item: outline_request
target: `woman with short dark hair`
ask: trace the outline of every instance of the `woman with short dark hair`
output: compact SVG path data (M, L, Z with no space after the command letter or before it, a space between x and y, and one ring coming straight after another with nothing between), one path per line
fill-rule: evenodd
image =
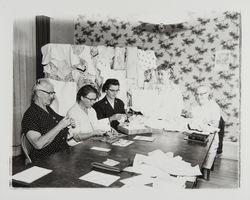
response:
M117 130L117 127L119 123L118 120L120 120L125 113L124 103L121 99L117 98L117 93L119 92L120 86L119 81L116 79L107 79L102 88L102 91L106 93L105 97L99 101L94 104L93 107L96 111L98 120L99 119L103 119L108 118L110 122L112 127Z

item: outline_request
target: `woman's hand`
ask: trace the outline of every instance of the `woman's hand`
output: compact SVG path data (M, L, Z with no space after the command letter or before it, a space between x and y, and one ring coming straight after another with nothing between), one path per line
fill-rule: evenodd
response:
M92 133L92 136L101 136L105 133L107 132L102 130L96 129L98 130L94 130Z
M117 120L118 121L122 118L124 114L115 114L113 115L109 118L110 122Z
M66 117L63 118L58 124L58 126L62 129L63 129L69 126L72 126L72 129L74 125L75 127L75 122L73 118L70 118L66 116Z

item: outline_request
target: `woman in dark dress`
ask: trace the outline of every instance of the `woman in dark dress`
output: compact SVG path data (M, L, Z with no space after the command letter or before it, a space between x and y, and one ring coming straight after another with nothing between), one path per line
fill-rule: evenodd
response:
M56 152L68 147L67 142L68 126L74 126L75 121L67 117L64 118L56 113L50 106L54 98L55 94L53 85L49 81L48 79L43 78L37 80L37 82L34 86L32 92L32 101L30 106L24 114L22 122L22 134L25 134L32 147L30 154L31 160L34 160L44 158Z

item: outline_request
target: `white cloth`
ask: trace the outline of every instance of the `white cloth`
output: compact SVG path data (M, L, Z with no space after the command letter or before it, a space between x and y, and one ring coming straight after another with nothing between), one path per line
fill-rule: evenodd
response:
M103 77L107 77L109 74L110 69L111 71L111 66L113 62L114 54L114 48L112 47L98 46L97 48L99 53L96 59L96 66L101 72L101 74Z
M201 106L196 103L191 106L191 112L193 117L192 117L195 122L199 124L203 124L210 125L217 128L219 126L219 122L221 114L221 112L220 108L217 103L213 100L209 100L207 103Z
M183 97L181 92L178 86L172 83L171 82L171 86L162 86L158 91L158 97L157 95L158 101L156 105L155 103L155 111L154 113L158 115L159 118L167 119L172 120L170 119L175 119L179 118L182 112L183 106Z
M101 130L106 131L110 131L110 127L108 118L100 120L97 119L96 111L92 108L87 109L87 112L89 113L84 112L80 107L78 103L76 103L68 110L67 115L67 116L74 119L75 121L75 128L72 128L72 126L69 130L70 136L75 136L73 135L88 133L98 129Z
M155 118L156 119L169 119L167 120L177 119L180 117L183 107L183 99L182 94L178 87L175 85L171 86L173 87L165 87L160 90L156 89L144 90L140 89L136 90L132 90L132 107L136 110L137 110L141 111L144 115Z
M44 45L41 49L41 51L43 56L42 60L42 64L45 65L51 62L53 63L54 60L56 60L60 61L65 60L69 65L70 63L70 54L71 48L70 44L56 44L51 43Z
M92 75L96 75L96 69L93 63L93 62L90 51L90 46L82 45L72 45L71 54L71 64L72 66L76 65L80 65L80 59L82 59L86 62L87 68L87 72Z
M138 49L137 54L137 60L138 58L137 65L137 80L139 88L144 86L143 84L145 79L144 72L149 69L155 69L157 68L156 61L156 57L154 51L150 50L146 50L146 51Z
M126 66L126 77L130 79L136 79L137 77L137 49L138 51L137 47L127 47L127 55L125 64Z
M44 73L47 73L53 76L54 75L58 76L61 80L64 80L66 76L68 76L71 72L71 68L67 62L65 61L67 60L53 60L53 62L51 62L48 64L44 66Z
M55 92L56 92L55 96L55 100L52 102L51 107L60 115L65 116L69 108L75 103L76 95L76 82L70 82L58 81L50 79L48 80L53 84Z
M125 48L117 47L115 47L114 63L114 68L112 69L119 70L124 70L125 68Z
M158 95L158 91L156 90L147 90L137 89L133 89L131 90L132 100L132 108L136 111L140 111L146 116L151 116L154 112L155 105L158 104L158 100L159 100L157 96Z
M42 55L43 55L42 60L42 64L45 65L44 68L44 72L52 75L56 75L62 79L62 80L68 75L71 73L71 67L70 54L71 48L69 44L55 44L52 43L44 45L41 49Z

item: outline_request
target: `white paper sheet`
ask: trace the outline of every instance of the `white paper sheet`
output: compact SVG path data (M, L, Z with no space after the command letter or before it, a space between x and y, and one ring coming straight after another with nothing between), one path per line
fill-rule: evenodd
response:
M99 147L93 147L90 149L100 151L109 152L111 149Z
M14 175L12 177L13 179L24 182L29 183L31 183L36 180L46 175L51 172L53 171L51 170L42 168L40 167L34 166L30 168Z
M110 166L114 166L120 163L120 162L110 159L108 159L102 163Z
M163 179L163 177L159 177L155 178L153 184L153 188L156 188L161 189L159 188L166 189L164 188L173 189L178 189L185 188L185 184L186 180L178 177L173 177L169 176L168 178L164 177Z
M119 140L111 144L113 145L123 147L125 147L135 142L133 141L123 139L119 139Z
M147 136L137 136L132 139L139 140L152 142L157 138L154 136L151 137Z
M102 173L103 172L94 171L94 170L86 174L79 178L79 179L94 183L106 186L109 186L121 177L113 175Z
M153 183L154 179L155 178L150 178L149 176L139 175L137 176L136 176L120 180L120 182L124 183L122 184L131 185L136 185L136 186L140 185L144 185L148 184Z

